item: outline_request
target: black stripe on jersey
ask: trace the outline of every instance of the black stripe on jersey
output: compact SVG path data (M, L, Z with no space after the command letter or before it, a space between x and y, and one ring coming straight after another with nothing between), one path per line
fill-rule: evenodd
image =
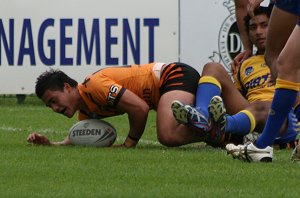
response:
M241 81L241 65L238 69L237 76L237 78L241 86L242 90L241 89L241 93L244 97L245 95L246 97L247 91L244 86L244 85Z
M115 99L113 107L116 107L118 103L120 100L120 99L126 90L126 88L122 87L117 96Z

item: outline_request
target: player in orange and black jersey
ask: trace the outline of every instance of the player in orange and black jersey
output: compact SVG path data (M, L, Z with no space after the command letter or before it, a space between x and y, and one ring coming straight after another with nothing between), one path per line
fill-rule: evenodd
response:
M45 104L56 112L64 115L70 118L79 110L78 119L101 118L123 114L128 114L129 125L128 134L122 146L127 147L133 147L136 145L143 134L149 110L153 109L157 111L157 136L159 141L166 146L177 146L195 142L203 141L205 133L200 130L196 131L184 125L178 125L172 114L170 107L173 100L177 99L183 101L188 104L193 104L195 99L195 95L200 77L199 73L193 68L183 63L173 63L169 64L157 63L151 63L143 65L135 65L116 67L110 67L104 68L88 76L82 84L77 84L77 82L61 71L57 70L53 70L47 71L39 76L36 83L36 94ZM38 144L70 144L68 137L63 142L50 142L47 137L37 133L33 133L28 136L27 141Z

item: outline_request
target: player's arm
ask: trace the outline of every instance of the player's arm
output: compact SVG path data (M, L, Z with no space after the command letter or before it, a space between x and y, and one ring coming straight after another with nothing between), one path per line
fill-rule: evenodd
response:
M244 21L244 17L247 16L248 12L247 5L248 7L248 0L236 0L235 2L236 16L237 24L242 42L244 49L244 51L239 54L235 57L232 65L232 69L233 73L235 73L241 62L246 59L252 55L252 50L253 46L252 43L249 38L245 25Z
M248 14L252 17L254 16L254 11L258 6L259 8L260 4L265 0L248 0L247 10Z
M59 146L66 145L70 145L71 143L68 136L62 141L56 142L52 142L48 139L49 138L41 134L34 132L30 134L29 135L27 138L27 142L39 145L46 145L50 146L52 145Z
M135 94L129 90L126 90L123 94L118 103L116 107L117 107L118 111L124 112L128 114L129 123L130 127L128 135L123 145L123 146L128 147L133 147L136 145L143 134L147 120L148 115L149 111L149 107L147 103Z

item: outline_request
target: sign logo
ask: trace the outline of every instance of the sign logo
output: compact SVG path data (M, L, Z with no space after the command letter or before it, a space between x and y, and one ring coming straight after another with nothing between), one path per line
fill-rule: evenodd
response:
M218 42L218 51L214 51L212 56L208 57L214 62L218 62L225 66L225 69L230 72L231 64L235 56L240 53L243 49L242 43L240 38L238 29L236 21L235 9L235 5L233 0L225 0L223 3L224 7L226 7L229 12L229 16L226 17L221 26L219 31Z

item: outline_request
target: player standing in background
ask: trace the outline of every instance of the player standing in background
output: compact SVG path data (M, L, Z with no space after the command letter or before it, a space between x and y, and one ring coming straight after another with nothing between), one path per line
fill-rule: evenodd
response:
M275 92L271 107L265 127L262 134L255 143L251 143L237 146L229 143L226 147L227 151L235 157L244 160L251 161L255 158L269 157L269 151L285 119L296 100L297 95L299 91L300 81L300 26L299 28L300 22L299 18L300 14L300 0L277 0L273 9L267 36L267 43L265 56L267 64L270 66L272 78L277 77L276 81ZM291 159L295 159L297 151L297 147L296 147ZM248 1L254 5L253 3L262 2L262 0L254 0ZM296 114L298 114L298 110L296 108ZM248 156L251 152L252 157Z

